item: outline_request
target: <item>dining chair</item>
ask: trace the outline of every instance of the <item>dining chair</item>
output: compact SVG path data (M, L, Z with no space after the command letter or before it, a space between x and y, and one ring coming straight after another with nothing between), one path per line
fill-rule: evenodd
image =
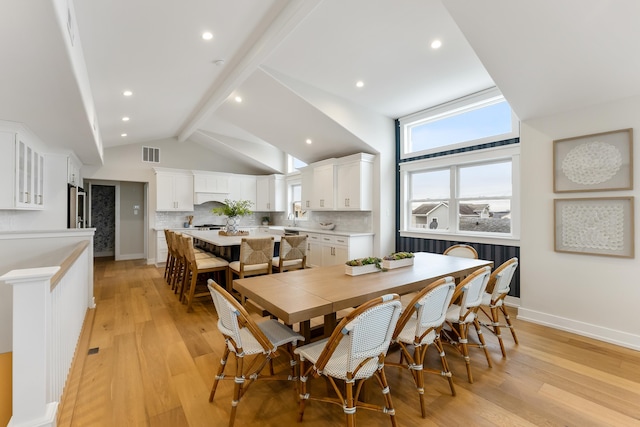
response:
M440 279L422 289L411 301L403 311L394 331L392 341L400 346L400 362L394 363L387 360L386 365L407 369L411 372L419 397L422 417L426 418L426 409L424 397L424 372L431 373L447 378L451 391L452 397L456 394L451 374L441 340L440 335L455 288L455 283L453 277L449 276ZM424 367L426 352L431 344L439 351L442 369L438 370ZM408 349L413 345L413 355Z
M454 256L474 259L478 259L478 254L475 248L469 245L465 244L457 244L449 247L442 253L445 255Z
M170 244L171 235L172 231L168 229L164 229L165 240L167 244L167 257L165 265L164 278L168 285L170 283L170 273L172 270L174 261L175 261Z
M282 236L280 243L279 256L273 258L273 267L274 272L282 272L306 268L307 235L296 235L292 236Z
M490 324L480 322L483 326L487 327L498 339L503 357L507 357L503 341L501 335L501 327L505 327L510 330L514 341L517 346L518 342L517 336L506 309L504 301L510 290L510 286L515 272L518 266L518 257L513 257L502 264L492 272L485 293L483 294L480 309L483 314L491 320ZM500 324L499 314L502 313L505 320L505 324Z
M303 342L304 338L276 320L270 318L257 324L253 319L236 299L214 281L209 279L207 283L218 317L217 325L225 340L223 353L209 397L209 402L213 401L220 380L234 380L234 388L229 423L230 427L234 425L238 403L247 392L251 384L260 379L283 380L289 380L294 382L294 391L297 391L297 369L294 353L298 342ZM272 360L279 355L278 348L283 346L289 357L290 372L285 375L274 375ZM228 357L231 352L235 358L235 376L224 377L224 373ZM261 373L268 363L271 367L270 376L265 376ZM245 357L254 356L252 360L245 363Z
M469 383L473 383L473 378L470 365L469 346L479 347L483 349L487 360L488 366L492 367L490 358L480 326L477 315L478 310L482 300L482 296L485 291L491 271L491 267L485 266L473 272L466 277L457 285L452 298L453 301L457 301L460 296L460 303L452 303L447 310L445 323L450 327L443 330L443 337L461 353L465 360ZM469 344L468 338L470 325L473 325L476 331L479 342L478 344Z
M197 294L195 292L199 275L207 273L226 273L229 265L228 261L210 254L204 253L196 254L194 250L193 239L189 236L182 236L181 238L185 261L185 270L179 298L182 302L186 302L187 306L187 312L191 311L193 301L195 297L199 297L204 295L208 295L208 292ZM189 283L189 289L185 288L187 283Z
M340 321L329 338L299 347L294 351L300 358L300 384L299 417L298 421L302 421L308 399L336 404L342 407L346 417L347 426L355 426L355 417L357 408L379 411L390 415L391 425L396 426L395 413L384 370L385 359L397 321L401 311L401 304L398 294L389 294L373 299L361 305ZM384 400L384 407L361 402L359 398L365 379L376 377L378 383L381 387ZM312 397L308 390L308 382L310 377L325 377L336 393L337 397ZM344 392L335 380L344 381Z
M229 292L232 292L233 280L234 275L241 279L245 277L266 274L272 274L272 267L274 247L274 239L272 236L261 238L249 238L243 237L241 240L239 257L239 261L234 261L229 263L226 287Z

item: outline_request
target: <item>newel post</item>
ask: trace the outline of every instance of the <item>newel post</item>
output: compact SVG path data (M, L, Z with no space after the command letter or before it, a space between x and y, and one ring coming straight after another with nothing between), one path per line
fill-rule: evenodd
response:
M55 426L58 401L50 402L48 370L49 371L51 308L51 278L61 267L51 267L13 270L0 277L0 280L13 287L13 400L12 417L7 427L28 426Z

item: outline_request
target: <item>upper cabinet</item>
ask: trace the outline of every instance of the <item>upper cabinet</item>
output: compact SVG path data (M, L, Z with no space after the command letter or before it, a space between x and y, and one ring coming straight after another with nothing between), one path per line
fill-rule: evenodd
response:
M262 212L268 212L285 211L285 181L283 175L270 175L268 176L258 176L256 179L256 204L255 211Z
M194 172L194 192L213 193L230 193L230 179L228 174L218 173Z
M368 211L372 210L372 187L374 155L360 153L354 155L333 159L326 160L310 165L302 170L302 202L304 208L312 210L351 210Z
M257 180L256 176L250 175L233 175L233 179L230 180L229 187L229 199L234 200L249 200L252 204L252 209L256 209L257 195Z
M374 156L367 154L358 154L340 159L337 169L337 210L355 210L368 211L372 210L372 194L373 162Z
M30 142L26 134L2 131L0 135L0 147L4 155L0 157L0 174L5 185L0 189L0 209L44 209L44 171L45 165L43 153L36 149L34 145Z
M156 211L194 211L194 182L193 175L190 171L170 170L163 170L155 168L156 178L156 184L157 200Z

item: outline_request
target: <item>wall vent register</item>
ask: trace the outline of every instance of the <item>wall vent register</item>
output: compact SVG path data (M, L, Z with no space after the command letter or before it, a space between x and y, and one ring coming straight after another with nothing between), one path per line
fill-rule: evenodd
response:
M160 163L160 149L158 148L142 146L142 160L143 162L154 163Z

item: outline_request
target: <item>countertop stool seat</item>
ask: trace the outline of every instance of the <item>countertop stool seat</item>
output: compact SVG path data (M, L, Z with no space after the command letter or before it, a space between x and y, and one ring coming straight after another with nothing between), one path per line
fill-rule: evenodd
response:
M229 263L226 286L228 292L232 293L233 289L233 279L234 275L241 279L246 277L265 274L272 274L272 262L275 243L273 237L249 238L243 237L241 240L239 260ZM244 306L245 300L241 295L241 301Z
M297 235L293 236L282 236L280 243L279 257L273 257L273 268L274 272L282 272L307 268L306 266L307 235Z

